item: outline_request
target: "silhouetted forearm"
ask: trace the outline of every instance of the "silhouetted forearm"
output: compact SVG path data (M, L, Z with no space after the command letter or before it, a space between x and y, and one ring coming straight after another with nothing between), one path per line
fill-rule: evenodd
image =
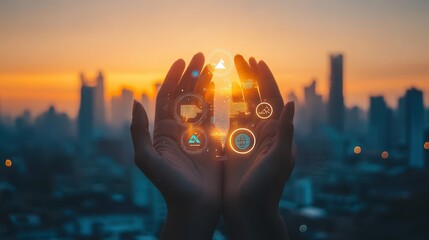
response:
M170 239L179 240L183 239L190 240L206 240L204 239L211 240L220 216L220 207L204 206L194 206L194 209L185 209L178 207L169 207L168 212L167 218L161 236L161 240L172 240Z
M288 233L284 221L277 210L270 211L252 208L247 208L237 207L225 209L225 220L230 237L235 240L240 239L252 240L265 239L275 240L279 239L283 240L288 239Z

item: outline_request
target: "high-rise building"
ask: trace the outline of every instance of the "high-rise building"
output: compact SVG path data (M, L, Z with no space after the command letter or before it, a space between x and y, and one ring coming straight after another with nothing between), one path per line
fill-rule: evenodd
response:
M360 107L356 106L352 106L351 108L345 108L345 112L344 129L346 132L358 138L364 138L366 135L366 133L361 130L366 128L366 122L365 111L363 111Z
M328 111L328 124L339 132L342 132L344 129L344 110L343 87L343 54L334 54L330 56L330 83L329 88Z
M133 97L133 93L132 91L127 89L123 89L121 95L112 97L111 103L112 125L116 127L120 127L127 126L130 124L132 115Z
M80 100L80 104L78 116L78 135L81 140L89 140L93 136L94 126L94 97L95 93L94 88L87 85L83 74L80 75L81 83Z
M408 152L408 156L409 166L417 168L423 168L425 164L424 159L424 150L422 146L424 145L424 113L423 96L423 92L415 88L410 88L412 89L407 90L404 98L405 128L405 135L407 148Z
M305 124L304 129L308 129L310 132L314 132L320 125L323 121L324 113L324 107L321 95L316 93L316 80L313 80L311 84L304 88L304 100L303 113L304 115L302 120Z
M105 124L105 105L104 84L104 77L102 72L100 71L98 74L96 81L95 92L95 117L94 121L96 127L103 127Z
M398 99L398 106L395 112L394 127L393 131L394 135L394 143L400 146L404 146L406 143L406 137L405 120L406 122L405 115L405 96L403 96Z
M387 105L383 96L371 96L370 99L369 115L368 126L368 135L369 147L374 150L383 151L387 150L391 147L392 133L392 111Z
M96 80L96 84L92 86L88 82L83 73L82 72L80 76L81 86L81 90L80 94L81 98L78 116L78 134L80 138L88 140L95 135L96 130L101 131L105 124L105 114L104 91L104 79L103 75L100 71Z

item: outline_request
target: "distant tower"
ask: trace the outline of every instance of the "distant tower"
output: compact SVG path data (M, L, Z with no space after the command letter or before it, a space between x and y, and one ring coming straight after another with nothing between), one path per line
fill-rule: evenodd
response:
M80 75L81 83L80 100L80 104L78 116L78 135L81 140L90 140L93 134L94 128L94 98L95 92L93 87L86 85L86 81L84 75L82 74Z
M406 93L404 98L405 128L405 135L408 153L409 166L417 168L423 168L425 164L424 159L424 151L423 147L424 141L424 113L423 96L423 92L415 88L410 88Z
M368 130L368 137L371 147L376 150L380 151L389 150L393 136L392 131L392 112L390 108L386 104L385 100L383 96L371 96L370 99L369 117Z
M335 129L341 133L344 129L344 109L343 86L343 54L335 54L330 56L330 84L329 88L328 111L328 123Z
M321 95L317 94L316 89L316 80L313 80L311 84L309 86L305 87L304 88L304 100L305 116L305 120L308 125L307 128L309 128L310 132L311 132L317 129L323 120L324 107Z
M104 77L102 72L100 71L98 74L96 81L95 92L95 117L94 122L96 127L101 127L105 125L105 105L104 98L105 100L104 89Z
M132 112L133 100L133 93L132 91L127 89L123 89L122 91L122 95L118 96L112 97L111 108L112 118L112 122L115 127L119 127L121 128L131 123Z

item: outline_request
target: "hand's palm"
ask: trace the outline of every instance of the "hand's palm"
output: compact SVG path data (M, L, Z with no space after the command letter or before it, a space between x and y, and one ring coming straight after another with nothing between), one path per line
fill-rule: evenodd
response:
M164 196L167 202L192 204L199 201L201 197L208 198L213 197L213 201L220 199L221 191L221 184L220 166L214 158L213 149L215 143L208 137L208 150L197 153L186 153L180 144L180 138L187 128L178 123L172 115L172 108L174 101L184 93L197 93L211 99L214 95L206 90L214 89L211 83L211 70L208 66L201 72L201 69L204 63L204 58L202 54L196 54L183 74L184 66L183 60L176 61L171 68L158 94L156 106L156 112L153 145L147 130L147 116L142 106L136 102L134 116L140 119L133 119L132 132L137 164L148 177L157 187ZM207 117L199 126L209 134L210 126ZM199 79L193 75L195 71L200 72Z
M264 205L276 205L279 199L285 183L289 175L293 168L293 161L291 151L291 145L293 130L292 122L293 114L293 105L289 104L284 107L282 99L271 73L265 63L261 62L258 65L254 59L250 59L250 66L246 67L246 63L240 55L236 60L237 69L242 80L253 79L259 83L261 98L257 97L250 91L245 92L244 99L250 101L249 106L256 106L263 98L263 101L269 102L273 108L274 112L270 119L262 120L255 117L246 122L235 124L235 121L231 121L231 128L243 127L252 131L256 138L256 144L254 149L250 153L244 154L239 154L232 150L230 145L227 149L227 161L225 164L225 176L227 184L225 187L225 200L227 205L239 198L247 200L253 204L261 203L261 201L270 201Z

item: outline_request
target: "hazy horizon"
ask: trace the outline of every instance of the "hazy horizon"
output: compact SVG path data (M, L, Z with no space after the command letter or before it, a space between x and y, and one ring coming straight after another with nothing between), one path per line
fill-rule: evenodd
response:
M421 0L403 1L398 0L358 1L347 0L267 1L161 1L62 1L46 0L36 2L4 1L0 2L0 28L3 34L0 44L0 96L3 114L17 115L27 108L38 114L53 104L60 111L76 117L79 101L79 73L84 72L90 79L101 69L106 74L107 98L118 94L123 86L133 89L137 97L155 81L161 81L172 62L179 58L189 61L193 54L200 51L206 55L218 48L265 60L271 68L284 94L293 91L302 100L302 88L314 78L318 80L318 92L327 98L329 53L342 52L345 56L344 96L346 106L358 105L367 109L370 95L384 95L389 106L396 106L397 98L405 93L406 89L414 86L424 91L426 107L429 105L429 31L425 30L429 21L429 2Z

